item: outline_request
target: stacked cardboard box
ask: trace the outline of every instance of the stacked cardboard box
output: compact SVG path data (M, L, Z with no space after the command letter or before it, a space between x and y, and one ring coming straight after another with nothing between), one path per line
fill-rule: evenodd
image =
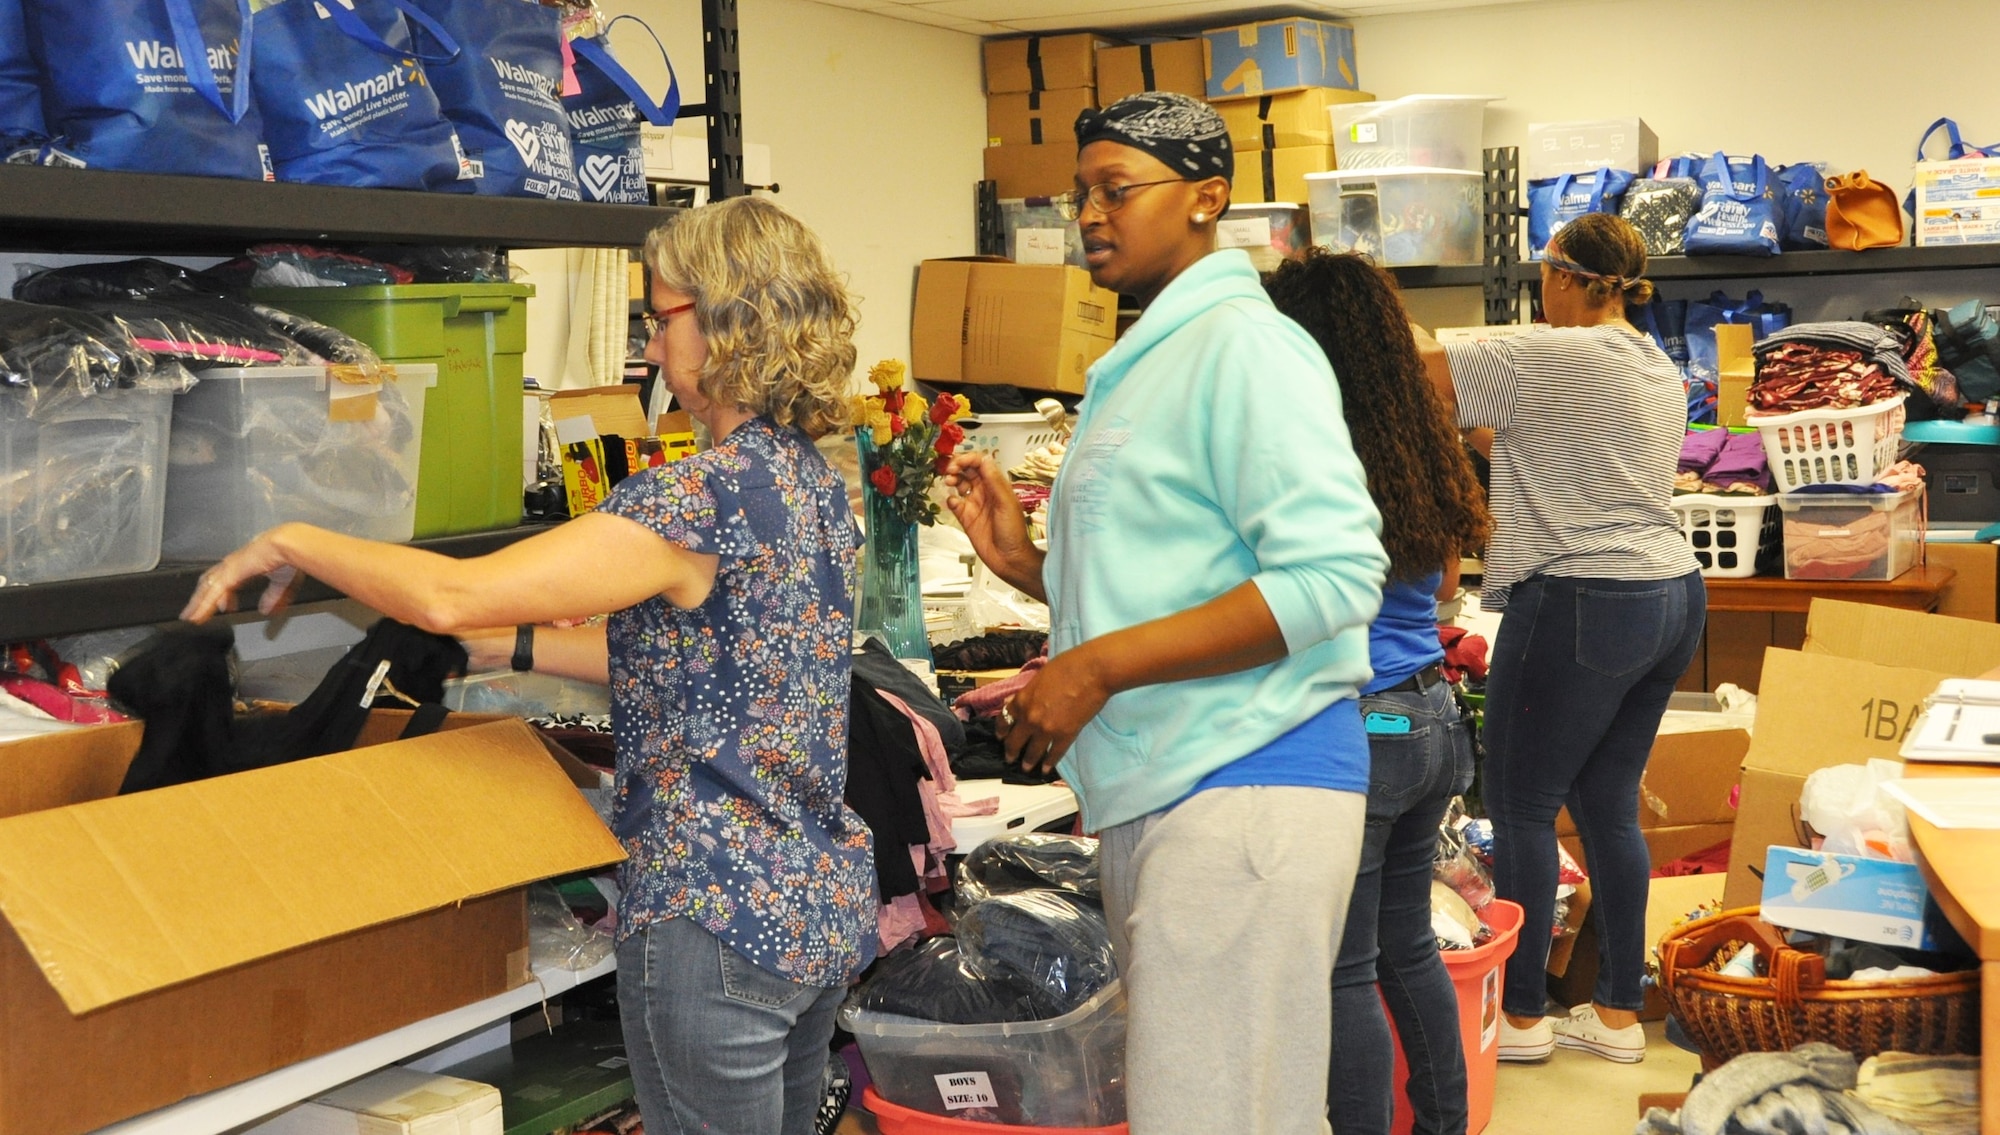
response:
M986 42L984 49L988 118L988 140L985 161L985 179L997 182L1001 198L1048 197L1070 190L1075 172L1075 120L1079 111L1097 106L1097 52L1108 44L1090 32L1053 36L1035 36Z
M1207 93L1203 42L1199 39L1186 39L1153 44L1100 47L1097 53L1097 87L1102 106L1108 106L1129 95L1151 91L1180 93L1196 98L1205 98Z
M1093 284L1088 273L1073 266L1012 264L995 257L925 260L919 270L912 330L912 378L947 384L1005 384L1035 390L1082 394L1087 368L1112 347L1119 297Z
M1336 169L1329 105L1373 101L1374 95L1359 91L1352 29L1344 24L1294 17L1214 29L1202 34L1207 96L1228 124L1238 167L1231 200L1242 203L1287 202L1302 204L1307 201L1305 175Z

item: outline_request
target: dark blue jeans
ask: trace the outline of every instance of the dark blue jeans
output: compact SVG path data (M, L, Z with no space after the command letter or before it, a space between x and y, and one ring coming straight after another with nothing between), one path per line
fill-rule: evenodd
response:
M1371 772L1361 859L1334 973L1334 1029L1328 1100L1334 1135L1389 1135L1392 1115L1394 1051L1383 1002L1394 1019L1410 1071L1407 1090L1415 1118L1414 1135L1463 1135L1467 1128L1466 1073L1455 990L1437 949L1431 918L1431 881L1439 824L1452 796L1469 786L1473 772L1470 740L1447 685L1440 683L1423 692L1382 693L1361 698L1362 713L1408 717L1410 732L1370 734Z
M1558 870L1555 817L1566 804L1577 826L1592 880L1592 906L1601 957L1593 1001L1609 1009L1641 1009L1650 860L1638 824L1639 784L1669 697L1698 646L1705 625L1706 591L1698 571L1671 580L1643 581L1536 576L1513 588L1497 635L1486 702L1484 802L1494 825L1494 875L1497 894L1523 906L1523 930L1507 968L1502 1007L1509 1015L1536 1016L1545 1012L1547 963Z

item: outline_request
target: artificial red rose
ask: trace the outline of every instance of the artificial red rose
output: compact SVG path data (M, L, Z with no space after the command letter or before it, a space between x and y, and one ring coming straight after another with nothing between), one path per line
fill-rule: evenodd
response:
M884 466L879 467L870 474L869 479L872 486L883 496L894 496L899 486L898 479L893 469Z
M890 422L892 436L900 436L907 428L906 424L901 417L892 415Z
M899 414L903 408L905 401L905 393L899 389L885 393L883 397L885 408L892 414Z
M963 428L954 422L947 422L941 425L937 444L938 452L943 453L949 453L959 445L965 438L965 432Z
M948 454L941 454L934 462L934 471L939 475L944 475L948 472L952 457Z
M948 458L954 451L956 445L941 432L934 444L934 450L940 458Z
M951 421L957 410L957 400L951 395L942 394L930 405L929 418L934 424L943 425Z

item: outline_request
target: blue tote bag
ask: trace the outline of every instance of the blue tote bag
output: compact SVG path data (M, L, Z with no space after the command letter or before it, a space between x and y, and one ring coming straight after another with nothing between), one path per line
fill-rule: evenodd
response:
M1552 238L1565 225L1587 213L1616 213L1622 198L1634 179L1634 174L1623 170L1601 169L1592 173L1568 175L1529 183L1529 237L1531 258L1539 258Z
M403 0L283 0L254 15L259 62L252 85L279 180L356 187L470 190L469 172L454 132L428 82L425 67L460 55L457 43L440 28L434 28L435 54L416 51L406 19L426 26L430 18Z
M650 203L645 180L642 125L669 126L677 119L681 99L676 76L663 45L659 49L668 69L669 88L664 98L655 102L622 65L611 56L608 43L610 30L627 19L645 29L658 46L658 38L643 22L629 15L613 19L599 38L580 37L572 41L578 92L564 97L563 106L571 127L577 179L585 201L644 205Z
M1699 176L1703 191L1702 209L1689 221L1685 245L1688 255L1727 255L1772 256L1780 253L1780 209L1768 165L1760 155L1745 161L1732 161L1720 152L1705 161Z
M42 70L43 111L47 127L79 165L116 170L271 180L274 176L249 93L254 50L248 0L22 0L30 48Z
M1787 251L1819 250L1829 247L1826 228L1827 199L1824 163L1794 163L1780 168L1776 173L1780 185L1781 225L1780 246Z
M413 0L462 49L455 60L429 68L429 74L445 115L453 122L474 166L474 191L483 195L509 195L581 201L569 123L562 106L563 72L561 14L530 0ZM413 28L417 44L433 53L442 47L428 27Z
M21 0L0 0L0 161L32 160L48 137L37 80L38 70L29 52ZM15 159L17 151L25 155Z
M1925 151L1932 137L1940 130L1945 130L1948 142L1946 160L1957 160L1969 157L1991 157L2000 156L2000 144L1981 146L1964 142L1958 123L1947 117L1941 117L1930 125L1920 138L1915 159L1919 163L1934 160L1927 157ZM1914 187L1905 194L1904 209L1909 215L1915 217L1915 198Z

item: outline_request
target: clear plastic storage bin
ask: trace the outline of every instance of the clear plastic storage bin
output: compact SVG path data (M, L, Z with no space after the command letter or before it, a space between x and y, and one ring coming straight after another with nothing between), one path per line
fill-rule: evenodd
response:
M1006 232L1005 251L1007 258L1018 263L1069 264L1086 268L1079 224L1075 219L1064 219L1049 197L1003 199L999 201L1003 226Z
M1344 170L1306 175L1315 242L1334 251L1365 253L1384 266L1475 266L1482 263L1482 173L1466 170L1421 168L1394 170Z
M177 399L173 413L174 441L168 461L164 554L168 559L214 560L279 522L300 521L359 537L394 542L409 541L413 532L427 390L437 381L435 365L383 366L379 382L369 383L354 368L324 367L214 369L202 372L195 388Z
M1070 1014L1046 1021L951 1026L862 1010L850 1003L841 1010L841 1024L855 1035L876 1090L889 1102L934 1115L1035 1127L1091 1127L1124 1121L1125 1003L1121 984L1115 981Z
M169 428L174 395L163 391L117 390L44 403L32 418L14 392L0 391L0 548L0 584L28 584L152 570L160 558Z
M1483 126L1486 104L1497 99L1491 96L1415 95L1393 100L1329 105L1337 166L1343 170L1425 167L1470 170L1483 169Z
M1896 579L1920 561L1924 542L1923 491L1894 493L1794 493L1779 497L1783 513L1785 578L1795 580L1838 580L1887 581Z
M508 714L525 717L588 715L605 715L610 713L608 686L531 672L505 671L473 675L445 682L442 703L455 713Z
M1309 211L1302 203L1274 203L1233 203L1218 223L1218 248L1243 248L1249 255L1255 268L1262 273L1274 270L1287 258L1301 258L1310 243Z

